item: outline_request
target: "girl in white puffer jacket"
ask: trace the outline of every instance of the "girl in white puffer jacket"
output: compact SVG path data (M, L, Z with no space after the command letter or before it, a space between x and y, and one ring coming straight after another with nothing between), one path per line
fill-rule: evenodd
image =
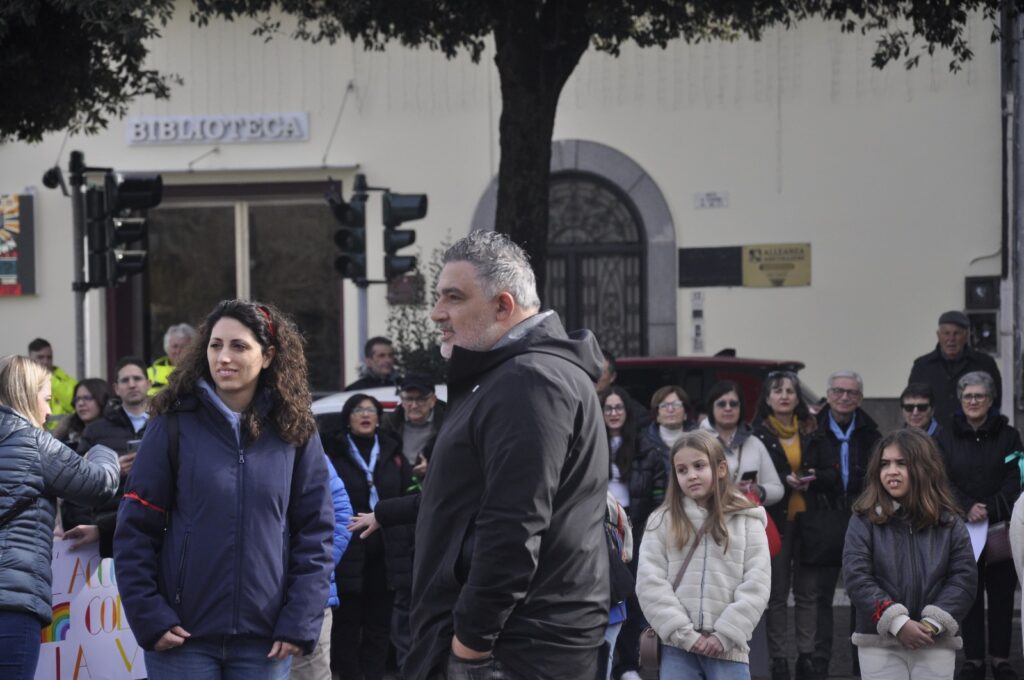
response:
M640 548L637 593L643 612L663 643L660 673L661 679L702 678L706 680L749 679L748 641L767 604L770 588L770 558L765 530L766 516L763 508L754 506L733 489L722 445L708 432L697 431L684 434L672 448L674 484L670 482L665 503L651 515ZM672 586L692 547L694 552L676 589Z

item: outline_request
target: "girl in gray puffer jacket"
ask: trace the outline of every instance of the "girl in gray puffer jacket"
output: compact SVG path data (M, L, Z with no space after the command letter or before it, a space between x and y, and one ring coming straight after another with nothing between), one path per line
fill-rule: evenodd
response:
M112 497L117 489L119 474L116 453L105 447L94 447L84 459L41 428L49 412L51 382L48 370L26 357L10 355L0 358L0 649L0 677L15 680L34 677L39 654L41 629L51 621L51 556L57 496L88 505L101 503Z
M843 579L857 615L852 641L857 646L863 680L906 678L914 680L953 679L955 652L962 644L958 628L974 601L977 584L977 570L969 537L949 487L942 462L934 441L920 430L910 428L891 432L876 445L868 465L863 494L857 499L846 536L843 558Z

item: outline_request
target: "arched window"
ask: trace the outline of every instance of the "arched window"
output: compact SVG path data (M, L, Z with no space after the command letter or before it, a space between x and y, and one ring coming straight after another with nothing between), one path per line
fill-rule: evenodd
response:
M599 176L581 172L559 172L551 176L546 288L542 299L546 305L559 313L567 329L589 328L595 333L603 348L618 356L635 356L647 353L644 284L645 237L642 223L633 204L616 186Z

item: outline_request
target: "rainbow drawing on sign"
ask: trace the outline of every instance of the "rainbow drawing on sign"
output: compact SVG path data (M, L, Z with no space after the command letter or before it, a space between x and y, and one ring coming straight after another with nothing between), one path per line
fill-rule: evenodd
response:
M41 634L41 643L46 643L62 641L66 640L70 627L70 602L64 602L53 606L53 615L51 624L43 628Z

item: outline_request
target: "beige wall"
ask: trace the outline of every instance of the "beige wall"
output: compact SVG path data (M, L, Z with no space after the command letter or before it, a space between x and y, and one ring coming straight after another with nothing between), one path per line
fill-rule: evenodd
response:
M901 390L913 358L933 347L935 319L941 311L962 306L964 276L998 273L998 257L974 261L1000 247L1000 104L998 46L990 46L982 22L970 31L976 58L959 74L948 74L945 55L908 72L898 65L880 73L870 68L871 37L841 35L836 27L809 23L787 32L770 32L760 44L671 45L668 50L625 48L619 60L590 51L564 90L555 129L555 139L585 139L612 147L636 162L657 184L669 205L678 248L772 242L812 242L812 286L803 289L704 288L707 351L734 346L743 355L804 360L808 382L820 392L829 371L849 367L863 372L868 396L894 396ZM478 203L497 167L497 119L501 107L492 50L479 63L397 48L371 53L349 45L307 45L279 37L267 44L249 35L245 21L197 29L181 14L153 51L153 65L186 78L169 102L139 101L133 115L214 114L308 111L312 140L294 144L227 145L186 169L211 146L128 147L121 121L101 136L69 140L67 149L83 149L88 161L126 169L161 169L167 182L220 181L240 170L263 179L351 178L355 165L373 183L430 195L430 213L416 228L424 254L443 238L465 234ZM38 184L42 173L55 160L61 139L54 135L38 146L0 145L0 194L37 187L38 296L24 300L0 299L0 352L20 351L35 334L51 338L60 364L73 366L69 203ZM690 290L677 288L674 272L662 282L675 295L680 353L691 351ZM728 191L730 208L696 211L692 196L699 191ZM354 288L345 296L350 319L345 352L354 371L357 356ZM371 288L370 334L384 331L384 290ZM370 275L379 274L380 239L370 226ZM333 142L326 148L349 81L353 83ZM380 225L375 203L367 223ZM99 367L99 351L91 352L92 367Z

